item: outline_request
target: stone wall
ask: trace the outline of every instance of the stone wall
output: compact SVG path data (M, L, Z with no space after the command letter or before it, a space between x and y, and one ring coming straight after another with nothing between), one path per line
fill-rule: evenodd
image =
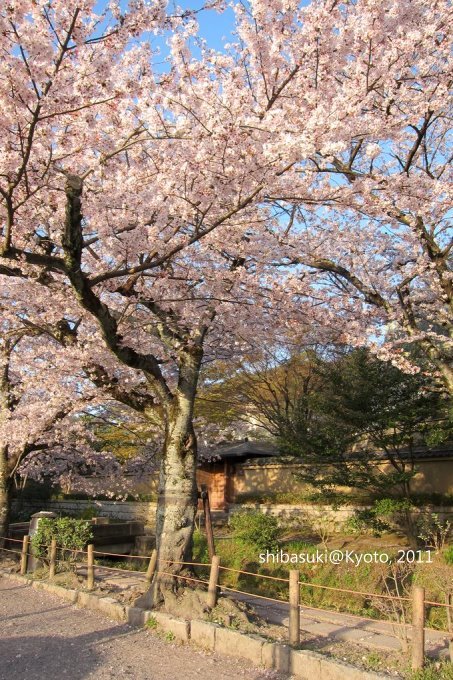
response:
M263 463L248 462L236 465L231 490L234 502L241 502L241 497L262 496L270 496L277 493L288 492L299 494L307 492L307 484L296 477L297 473L302 471L303 465L296 462L282 462L269 458L269 462ZM417 461L416 466L417 471L411 483L411 487L414 493L436 494L453 494L453 458L444 458ZM391 472L391 466L376 463L369 463L381 468L381 472Z
M155 527L156 503L148 502L82 500L61 500L55 501L31 500L19 502L14 500L13 505L13 511L20 508L21 513L30 515L41 510L49 510L59 514L66 515L77 514L81 513L85 510L95 508L97 516L106 516L114 519L131 521L135 520L143 522L146 526Z
M41 510L49 510L63 515L81 513L88 508L96 508L98 516L107 516L114 519L143 522L145 526L154 529L155 523L156 503L146 502L81 500L46 501L39 500L35 502L29 501L21 502L21 510L29 515ZM258 510L263 513L276 516L283 524L301 528L315 524L319 521L332 521L332 531L341 531L345 523L354 513L359 506L352 505L336 509L330 505L300 504L296 505L282 504L256 504L248 502L247 504L236 503L229 506L228 515L244 509ZM449 519L453 523L453 507L429 507L419 512L437 513L441 520Z

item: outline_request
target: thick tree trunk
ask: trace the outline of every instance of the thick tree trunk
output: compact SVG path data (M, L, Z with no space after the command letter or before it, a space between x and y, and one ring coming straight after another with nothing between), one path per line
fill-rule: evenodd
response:
M153 604L157 604L165 600L165 593L169 590L173 592L184 589L188 582L175 576L189 573L189 568L183 564L192 561L192 541L197 505L196 462L197 458L196 439L192 424L185 425L186 419L183 414L176 414L174 422L170 422L161 465L159 485L159 494L156 521L156 537L158 554L157 573L153 587Z
M184 349L179 356L179 377L177 389L166 407L166 435L160 470L158 503L156 521L157 567L151 590L136 602L141 606L157 606L191 583L180 577L191 574L191 568L186 564L192 560L193 534L198 501L196 477L197 461L197 444L193 424L193 412L202 354L201 343Z
M11 500L10 494L11 486L7 462L7 450L5 446L0 449L0 547L2 547L4 541L3 537L6 537L9 527L10 510Z

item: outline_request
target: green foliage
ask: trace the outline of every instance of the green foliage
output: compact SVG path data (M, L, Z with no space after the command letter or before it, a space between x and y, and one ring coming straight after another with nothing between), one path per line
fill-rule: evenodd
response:
M342 352L329 360L313 356L308 388L298 392L293 396L294 406L287 416L283 402L279 435L280 445L284 452L302 456L306 467L297 477L314 486L325 498L339 487L364 490L375 497L388 495L388 488L395 489L396 495L411 497L410 483L417 470L414 451L417 447L438 445L452 437L452 424L448 401L431 383L423 372L415 375L406 375L389 363L376 359L364 349ZM377 450L383 463L391 463L385 471L379 465L370 465L370 459L376 459Z
M95 517L99 516L99 510L95 505L90 505L86 507L77 511L70 512L71 517L75 519L87 520L91 520Z
M151 629L155 629L158 627L158 623L155 617L151 616L146 622L146 626Z
M448 662L437 662L428 664L424 669L416 671L410 671L408 675L408 680L453 680L453 664Z
M249 511L245 510L234 514L230 520L230 524L233 531L233 536L235 539L253 546L259 551L276 551L278 547L278 540L280 533L277 519L270 515L266 515L258 511Z
M452 526L449 520L442 521L437 513L431 513L429 514L423 514L417 524L418 532L418 536L427 548L431 548L437 551L440 551L448 540L452 532Z
M195 529L193 535L193 553L195 561L203 563L208 563L209 559L207 541L205 535L199 529Z
M452 565L453 567L453 545L451 545L443 552L444 559L447 565Z
M70 562L77 558L77 554L70 551L73 550L84 550L87 544L93 541L93 536L91 524L88 520L80 520L67 517L63 517L55 519L44 518L40 520L37 530L32 539L32 545L34 554L39 558L45 561L48 559L51 541L55 539L59 549L57 552L57 559Z
M384 498L375 501L371 507L362 509L355 510L353 516L346 521L346 529L353 533L359 533L370 532L375 536L379 537L383 533L391 529L391 521L398 522L401 515L411 510L413 506L408 499Z
M377 517L372 507L363 509L355 510L353 515L345 522L345 530L349 533L358 534L371 532L374 536L381 536L382 534L390 529L389 523Z
M375 651L368 653L364 659L366 665L370 670L377 671L382 667L383 661L379 653Z

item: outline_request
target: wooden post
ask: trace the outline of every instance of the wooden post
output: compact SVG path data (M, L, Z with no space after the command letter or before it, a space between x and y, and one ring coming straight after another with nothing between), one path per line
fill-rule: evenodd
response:
M23 541L21 555L20 574L25 575L27 571L28 557L28 552L30 536L26 535L23 537Z
M218 589L219 573L220 559L218 555L213 555L211 562L211 567L209 581L207 603L210 608L215 608L217 601Z
M151 583L155 572L157 561L157 551L158 550L154 549L151 554L146 574L146 579L148 583Z
M453 597L451 593L446 593L445 598L447 618L447 624L448 630L450 634L449 646L449 650L450 662L453 663L453 635L451 635L453 632L453 613L452 609L453 601Z
M296 646L300 644L300 613L299 609L300 599L299 574L299 570L290 570L289 575L289 641L291 645Z
M87 546L87 590L94 590L94 553L93 555L94 547L93 543Z
M201 485L201 498L202 498L205 521L206 532L208 548L208 554L211 562L215 554L215 548L213 531L212 526L212 521L210 508L209 495L206 485Z
M57 546L56 539L52 539L51 542L50 554L49 573L49 578L53 579L55 576L56 566Z
M425 617L425 588L418 586L414 586L412 593L412 669L417 670L422 669L424 665L424 657L425 637L424 633Z

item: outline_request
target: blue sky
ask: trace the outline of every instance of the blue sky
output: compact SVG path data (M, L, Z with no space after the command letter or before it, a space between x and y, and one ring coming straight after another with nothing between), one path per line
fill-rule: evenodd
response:
M232 38L232 31L234 27L234 12L228 7L222 14L213 10L202 11L197 14L197 20L200 26L200 36L206 40L209 46L216 49L220 49L225 42L231 42ZM179 0L177 3L170 0L168 4L168 10L170 14L173 8L179 7L184 10L187 9L197 10L203 6L203 0ZM121 0L120 4L122 8L126 8L128 4L128 0ZM103 6L103 0L100 0L99 6Z

